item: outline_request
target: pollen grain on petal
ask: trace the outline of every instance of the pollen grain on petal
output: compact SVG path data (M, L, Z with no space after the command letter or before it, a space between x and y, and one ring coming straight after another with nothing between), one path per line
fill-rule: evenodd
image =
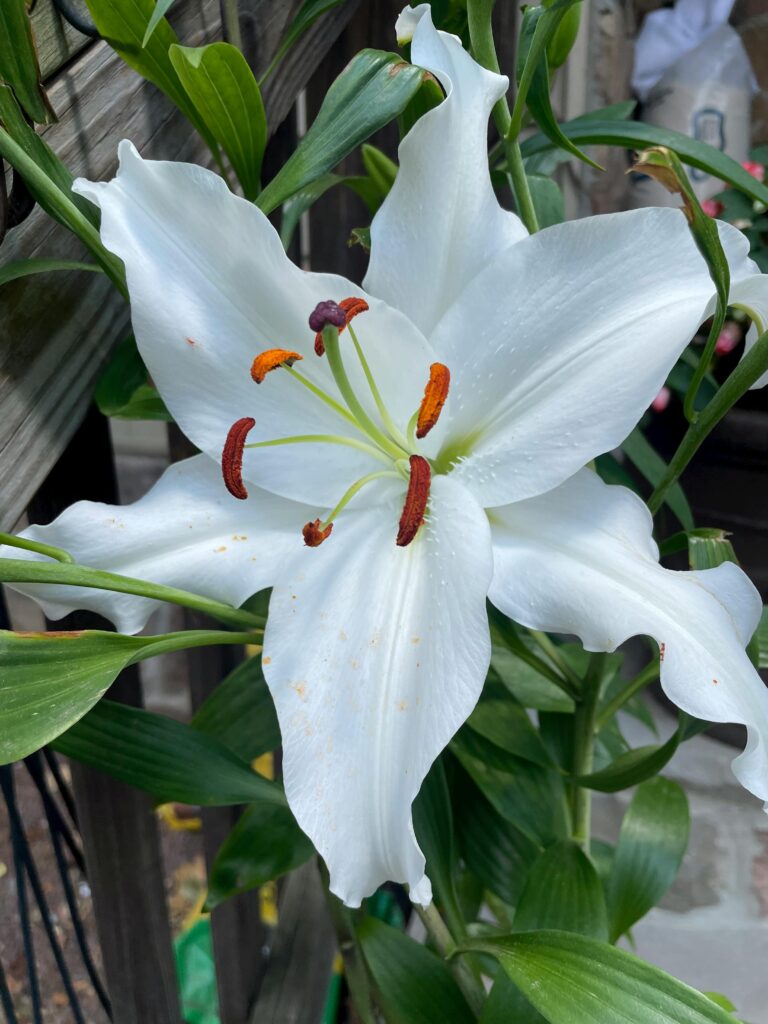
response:
M399 528L396 540L397 546L404 547L411 543L424 521L429 497L431 480L431 470L429 462L424 457L417 455L410 455L410 477L404 505L399 524Z
M258 384L262 383L268 373L283 365L292 366L295 361L304 359L298 352L276 348L267 350L259 354L254 358L251 368L251 377Z
M320 518L308 523L303 527L302 532L306 546L313 547L317 547L325 541L331 533L333 528L333 523L329 523L326 527L322 528Z
M255 420L251 417L243 417L235 422L229 430L222 454L222 473L225 485L230 493L236 498L243 500L249 496L242 480L242 466L244 446L248 434L255 425Z
M423 439L435 425L438 420L448 395L450 383L450 371L446 365L435 362L430 367L430 374L418 414L416 434L417 439Z

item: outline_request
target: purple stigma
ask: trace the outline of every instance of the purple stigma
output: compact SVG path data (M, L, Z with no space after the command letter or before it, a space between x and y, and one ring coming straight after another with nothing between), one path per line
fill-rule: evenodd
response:
M331 325L340 329L346 326L347 320L344 310L335 302L331 300L328 300L319 302L309 317L309 325L311 329L317 333L322 331L325 326Z

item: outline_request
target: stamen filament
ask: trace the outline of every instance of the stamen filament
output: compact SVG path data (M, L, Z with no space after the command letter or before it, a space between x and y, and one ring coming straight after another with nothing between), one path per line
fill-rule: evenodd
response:
M375 381L364 353L352 325L348 323L347 328L354 345L355 349L373 398L383 422L392 439L401 447L408 449L408 442L393 421L384 403Z
M321 529L327 528L335 519L357 493L365 486L372 481L383 478L391 478L400 479L400 474L394 471L386 471L381 471L373 472L359 479L348 488L338 503L322 522Z
M370 418L355 395L343 364L339 343L338 329L329 325L324 328L323 332L326 354L332 374L341 393L350 411L357 420L359 424L369 435L371 439L393 458L397 459L408 453L392 442L377 426Z
M283 369L287 372L348 422L354 425L357 429L361 429L357 422L347 409L346 409L331 396L300 373L289 366L283 365Z
M416 437L415 433L417 427L420 409L417 409L409 420L406 432L409 445L412 449L416 447Z
M247 449L254 449L291 444L306 443L324 443L344 445L362 451L388 466L391 465L391 459L379 449L371 445L353 438L349 438L338 435L298 435L247 444L243 447Z

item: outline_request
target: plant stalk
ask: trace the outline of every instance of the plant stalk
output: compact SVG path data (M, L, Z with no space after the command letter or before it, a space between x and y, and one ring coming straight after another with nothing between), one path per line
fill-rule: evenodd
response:
M461 956L453 957L457 949L457 944L434 904L430 903L426 908L414 903L414 909L423 923L438 952L445 958L450 959L450 967L456 981L473 1013L479 1018L486 999L485 991L480 980L475 977L466 961Z
M597 712L605 659L605 654L592 654L588 671L583 683L583 689L574 714L574 739L573 772L576 777L591 774L593 767ZM590 851L592 791L574 782L572 794L572 837L582 848L588 856Z
M627 685L622 691L613 698L599 714L596 721L596 732L600 731L624 705L632 697L646 686L657 679L659 675L659 660L654 660L644 667Z
M371 985L361 950L355 935L352 914L328 889L326 871L322 867L321 872L329 913L336 932L339 948L344 964L345 977L360 1024L378 1024Z

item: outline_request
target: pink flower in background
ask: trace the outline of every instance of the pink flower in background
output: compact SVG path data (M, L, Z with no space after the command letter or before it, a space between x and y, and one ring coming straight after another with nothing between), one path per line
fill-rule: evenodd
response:
M667 386L663 386L651 404L651 408L654 412L659 413L663 412L668 407L671 397L671 391Z
M703 210L709 217L716 218L724 209L723 204L716 200L712 199L704 199L701 204Z
M742 339L742 332L740 326L734 321L726 321L716 343L715 352L718 356L723 356L728 354L735 349Z
M759 162L748 160L742 162L742 168L761 183L765 180L765 166Z

